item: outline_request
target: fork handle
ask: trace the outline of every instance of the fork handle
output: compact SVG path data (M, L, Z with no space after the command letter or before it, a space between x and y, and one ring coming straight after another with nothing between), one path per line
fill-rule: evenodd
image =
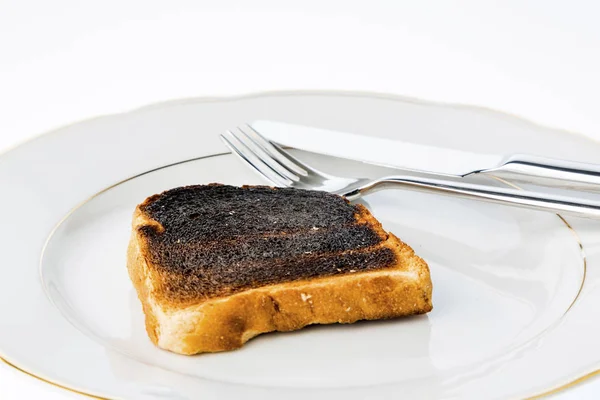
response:
M539 191L523 190L511 188L501 188L469 183L460 178L438 179L410 176L392 176L373 181L366 185L345 194L350 201L376 191L392 188L409 188L426 192L449 195L521 207L589 218L600 219L600 200L585 199L568 196L562 196Z
M565 187L593 191L600 191L600 165L595 164L578 162L528 155L517 154L512 156L502 165L496 168L480 171L478 173L497 175L515 181L524 183L537 184L550 187L565 188Z

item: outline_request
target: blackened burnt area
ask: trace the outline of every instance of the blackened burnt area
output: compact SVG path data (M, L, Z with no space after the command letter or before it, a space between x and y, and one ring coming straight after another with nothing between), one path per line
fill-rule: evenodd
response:
M173 189L153 197L151 201L141 206L141 211L161 224L166 230L160 235L165 243L200 241L214 241L229 240L248 235L271 234L305 229L320 228L352 224L355 219L356 208L341 197L324 192L302 190L289 188L249 187L242 188L233 186L212 184L182 187Z
M248 289L274 284L297 281L307 279L328 277L380 269L392 266L396 261L396 255L393 250L383 247L379 247L365 251L355 251L334 255L313 255L292 259L284 259L272 260L268 265L257 261L230 265L220 264L204 270L195 270L188 274L176 274L176 279L170 279L165 282L164 290L166 297L174 301L185 302L230 295Z
M142 211L166 228L159 231L153 226L140 227L140 232L147 240L149 261L171 277L165 289L175 299L203 296L217 296L257 286L387 267L394 263L395 256L392 250L373 247L383 240L370 226L356 223L357 208L340 197L321 192L261 187L241 188L217 185L178 188L153 197L152 201L142 207Z
M259 262L270 263L274 260L281 259L289 259L321 254L328 255L335 254L351 250L365 249L380 243L383 239L366 224L358 224L326 229L312 229L286 234L267 236L247 236L228 241L192 242L183 242L169 243L161 240L161 234L154 234L147 236L150 261L164 269L185 274L200 273L214 269L222 265L238 269L251 262Z

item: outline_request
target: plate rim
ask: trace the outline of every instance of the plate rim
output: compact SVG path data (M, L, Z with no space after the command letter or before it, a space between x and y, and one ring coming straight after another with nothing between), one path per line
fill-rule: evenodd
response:
M430 106L489 113L498 117L511 119L528 124L534 127L553 131L559 134L577 136L596 143L600 141L577 131L561 128L540 123L519 114L484 106L471 104L431 100L413 96L408 96L386 92L354 90L331 90L325 89L295 90L278 90L256 91L232 95L202 96L178 98L154 102L122 111L102 114L80 119L28 137L12 145L0 152L0 158L18 149L47 136L59 134L73 126L107 118L117 117L157 108L188 104L209 103L219 103L275 96L308 96L315 95L349 97L364 97L403 102L417 105ZM0 349L0 362L7 366L35 379L67 391L93 399L114 400L111 398L96 394L89 393L82 389L43 377L15 364L2 355L2 349ZM589 372L566 379L566 383L550 387L532 396L526 397L530 399L536 399L555 394L584 382L600 373L600 367ZM127 178L102 189L79 203L60 219L53 228L43 246L43 251L57 227L76 210L96 196L109 190L114 187L137 177L168 166L164 165ZM565 314L569 311L579 298L586 281L587 261L584 251L582 255L584 276L578 292ZM561 215L556 214L573 234L578 244L582 247L582 243L576 230ZM192 160L183 160L169 165L175 165L187 162Z
M176 98L152 102L118 111L94 115L58 125L53 128L39 132L16 142L0 152L1 157L25 145L47 136L56 134L70 127L104 118L122 116L140 111L167 106L194 103L206 103L235 101L272 96L295 96L326 95L352 97L366 97L406 102L411 104L470 110L491 113L504 118L514 119L542 129L554 131L558 133L577 136L598 143L600 140L584 134L578 131L542 123L517 113L477 104L426 99L418 96L411 96L381 91L332 89L294 89L280 90L253 91L228 95L217 95L195 96Z
M232 151L224 152L214 153L175 162L156 167L123 179L104 188L89 196L74 206L58 220L48 234L45 240L41 250L38 267L44 293L51 304L60 311L64 318L68 319L61 308L55 303L44 278L44 259L48 248L56 233L67 220L80 209L85 206L98 197L124 184L155 172L180 165L198 161L230 155L232 155ZM533 340L556 327L569 312L579 299L585 287L587 275L587 267L588 263L584 245L578 233L564 217L559 214L554 214L558 218L561 229L565 229L573 235L575 244L579 249L579 258L581 261L581 266L582 274L580 283L576 293L572 300L559 318L539 332L532 338L529 341ZM495 176L489 177L503 184L519 190L524 190L516 184ZM97 397L97 395L89 395L98 398L110 400L110 398ZM81 330L78 326L69 321L74 325L76 329ZM63 388L68 389L65 385L57 385ZM29 375L36 376L29 372L23 371ZM3 359L0 353L0 361ZM78 391L76 392L82 395L82 392ZM165 368L166 372L170 370ZM536 396L530 398L537 398Z

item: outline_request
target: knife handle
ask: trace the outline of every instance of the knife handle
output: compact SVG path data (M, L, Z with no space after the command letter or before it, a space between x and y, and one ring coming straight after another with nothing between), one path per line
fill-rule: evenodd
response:
M504 164L496 168L480 171L479 173L495 175L504 178L517 182L545 186L569 189L574 189L586 191L600 191L600 165L594 164L569 161L529 155L523 155L519 154L510 157Z

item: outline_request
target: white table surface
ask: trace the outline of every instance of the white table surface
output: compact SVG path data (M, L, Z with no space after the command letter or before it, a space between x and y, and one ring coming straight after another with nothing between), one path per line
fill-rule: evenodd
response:
M236 94L277 89L343 89L395 93L442 101L477 104L520 115L547 125L559 127L600 139L600 2L593 0L560 1L532 0L483 1L479 0L445 1L337 1L309 0L284 2L275 0L157 1L0 0L0 152L30 137L65 124L101 114L123 111L153 102L184 97ZM38 381L0 363L0 399L64 399L81 397ZM593 380L555 396L564 399L600 398L600 380Z

